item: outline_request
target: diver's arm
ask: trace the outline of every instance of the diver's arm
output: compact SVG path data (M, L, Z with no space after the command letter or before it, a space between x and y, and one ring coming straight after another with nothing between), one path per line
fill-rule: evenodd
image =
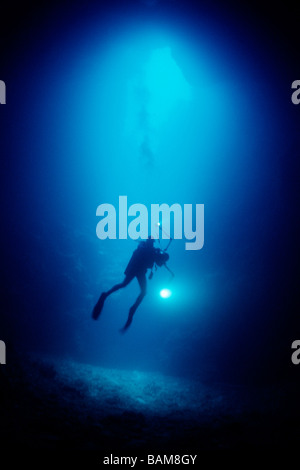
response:
M166 264L165 262L164 264L163 264L168 271L169 271L173 278L174 277L176 276L174 274Z

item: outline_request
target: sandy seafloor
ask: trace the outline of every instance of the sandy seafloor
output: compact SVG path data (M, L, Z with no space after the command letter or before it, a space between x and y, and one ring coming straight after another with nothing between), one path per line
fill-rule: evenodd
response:
M75 362L70 359L30 354L22 364L16 360L14 367L1 366L1 441L4 449L16 449L70 452L81 450L88 451L97 451L98 458L108 455L141 455L149 453L164 454L193 454L206 450L250 450L289 448L297 448L300 436L300 416L297 393L292 384L253 387L220 383L208 384L182 377L174 377L152 372L111 369Z

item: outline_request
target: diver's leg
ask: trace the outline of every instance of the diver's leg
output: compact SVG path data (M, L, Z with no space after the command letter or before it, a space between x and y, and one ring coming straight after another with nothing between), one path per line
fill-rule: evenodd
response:
M92 317L93 319L97 319L99 316L101 312L104 305L105 300L109 295L118 290L125 287L130 283L133 278L128 276L126 276L123 281L122 283L119 283L114 286L108 291L101 294L99 299L93 310Z
M120 283L119 283L114 286L108 291L104 293L106 298L109 295L118 290L125 287L130 283L133 278L134 277L126 276L125 276L124 280Z
M129 328L130 324L131 326L133 316L136 310L142 301L146 294L147 289L147 285L146 276L145 274L137 276L141 291L135 302L131 308L130 307L128 318L126 323L122 329L119 331L124 332Z

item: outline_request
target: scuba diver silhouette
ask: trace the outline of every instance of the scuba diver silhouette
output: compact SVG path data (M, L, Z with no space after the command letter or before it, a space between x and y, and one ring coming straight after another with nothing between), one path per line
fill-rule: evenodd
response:
M152 269L148 279L151 279L153 275L153 267L157 268L158 267L165 266L170 273L174 276L170 269L166 265L166 263L169 259L169 254L162 250L154 247L154 240L149 236L146 241L140 242L138 247L134 252L124 272L125 276L123 282L116 284L109 291L101 293L100 297L93 310L92 318L96 320L99 317L107 297L118 290L125 287L136 277L140 287L140 293L135 302L130 308L128 318L126 323L120 331L125 332L131 324L133 316L136 310L141 303L146 294L147 288L147 282L146 277L147 269Z

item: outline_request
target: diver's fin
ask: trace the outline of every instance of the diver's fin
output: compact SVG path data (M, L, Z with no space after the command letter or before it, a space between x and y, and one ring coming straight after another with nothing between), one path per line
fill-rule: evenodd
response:
M122 334L126 333L126 332L128 329L130 325L131 324L127 324L120 329L119 330L120 333Z
M127 319L126 323L123 328L119 329L120 333L124 334L130 326L131 325L133 316L135 312L136 308L135 306L132 306L129 311L128 319Z
M122 334L124 334L126 332L129 327L131 323L132 322L127 320L126 324L118 331Z
M104 305L104 302L107 296L105 293L102 293L98 301L93 310L92 314L92 318L95 320L97 320L100 315Z

